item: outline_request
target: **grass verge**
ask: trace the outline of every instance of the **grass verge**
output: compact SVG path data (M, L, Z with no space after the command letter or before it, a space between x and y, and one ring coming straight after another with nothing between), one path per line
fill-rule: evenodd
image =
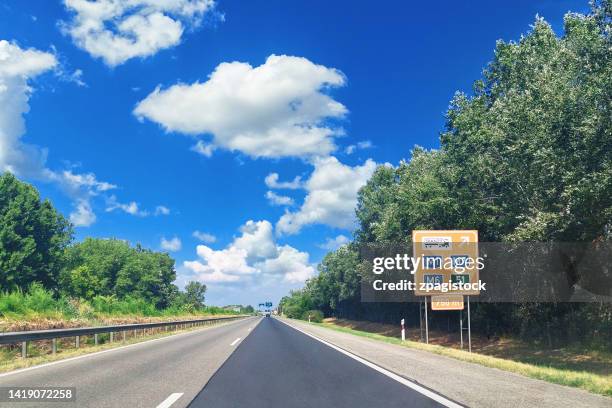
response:
M399 345L405 347L429 352L463 361L511 372L528 377L542 380L553 383L582 389L597 394L612 397L612 375L604 375L591 373L584 371L569 370L514 361L455 349L436 345L430 345L409 340L404 342L399 339L339 326L329 323L308 323L318 326L387 343Z

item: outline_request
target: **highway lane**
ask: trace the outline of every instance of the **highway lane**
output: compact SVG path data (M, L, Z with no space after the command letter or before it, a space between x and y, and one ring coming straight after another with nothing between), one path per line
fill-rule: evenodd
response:
M0 407L16 407L20 408L37 407L93 407L97 408L114 407L156 407L165 400L176 398L171 408L185 407L202 388L214 373L258 323L261 319L253 317L150 341L37 368L31 370L0 375L0 386L43 387L76 387L77 403L49 403L45 404L15 403L0 403Z
M227 360L192 402L189 408L293 407L349 407L353 408L392 407L439 407L439 403L412 389L273 318L264 318L248 337L241 342L238 348Z

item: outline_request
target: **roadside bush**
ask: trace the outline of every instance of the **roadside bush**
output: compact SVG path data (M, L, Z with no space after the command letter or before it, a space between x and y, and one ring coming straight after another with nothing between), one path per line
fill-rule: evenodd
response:
M196 307L192 304L178 304L162 309L156 308L155 304L149 302L144 298L128 297L119 300L115 295L107 296L99 295L90 300L62 296L58 297L38 283L33 283L26 293L20 289L9 292L0 292L0 316L17 320L25 320L34 318L74 319L75 318L93 320L103 317L122 316L143 316L147 317L158 316L203 315L207 314L220 315L228 315L235 313L216 306Z
M304 312L302 316L302 320L306 320L307 321L310 319L311 322L315 322L319 323L322 322L324 317L323 313L319 310L309 310L305 312Z

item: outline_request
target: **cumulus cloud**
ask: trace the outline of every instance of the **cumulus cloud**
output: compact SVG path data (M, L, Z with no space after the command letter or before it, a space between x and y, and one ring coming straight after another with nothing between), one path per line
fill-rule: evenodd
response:
M263 259L272 258L277 256L277 249L273 234L273 227L271 223L266 220L260 221L254 221L250 220L240 228L242 235L234 239L233 246L237 248L244 249L247 253L250 263L255 262Z
M265 181L266 186L272 189L298 189L302 187L302 182L300 176L296 176L292 181L286 182L279 182L279 173L271 173L266 176Z
M272 275L284 275L284 281L291 283L296 283L303 282L314 275L314 268L308 264L308 254L300 251L288 245L284 245L279 247L277 251L278 255L274 258L269 258L258 264L259 268L265 273Z
M168 240L164 237L161 238L161 240L160 245L161 249L171 252L176 252L180 250L182 246L182 241L176 236Z
M25 177L35 177L40 178L45 173L46 151L37 147L23 143L20 139L25 132L25 123L23 115L29 112L29 99L34 89L29 86L28 81L45 72L54 69L57 65L57 59L53 54L33 49L22 49L17 45L1 39L0 44L0 107L0 171L9 171Z
M203 16L213 10L215 4L213 0L99 0L94 2L87 0L64 0L65 7L71 14L71 19L61 23L62 32L71 37L76 45L96 58L100 58L111 67L119 65L134 57L145 57L153 55L159 51L178 45L185 29L194 29L200 26Z
M305 225L316 224L322 224L343 229L352 229L355 224L355 216L354 212L357 202L357 194L360 188L364 186L376 168L376 164L373 160L369 159L362 165L352 167L341 163L334 157L319 158L313 161L314 171L306 182L304 188L308 192L299 210L292 212L288 211L280 218L276 225L277 234L297 234Z
M291 197L280 195L277 194L271 191L267 191L265 196L268 200L270 204L277 206L290 206L294 205L294 201Z
M199 259L192 261L184 261L183 267L195 274L195 278L205 283L233 283L254 282L258 279L271 278L279 279L289 283L302 282L314 275L315 270L309 262L309 255L288 245L278 246L274 239L272 223L265 220L261 221L254 221L250 220L240 228L241 235L235 238L232 243L222 250L215 250L205 245L198 245L196 249Z
M208 243L212 243L216 242L217 238L213 235L208 233L199 231L200 230L195 230L192 234L193 237L203 242Z
M116 187L112 184L98 180L93 173L78 174L71 171L54 171L46 167L47 150L34 145L23 143L20 138L25 134L26 127L23 115L29 112L29 99L34 89L29 83L36 77L46 72L58 71L58 62L55 54L34 49L23 49L16 44L0 39L0 172L9 171L23 178L55 183L73 199L74 210L69 217L75 226L89 226L97 220L90 202L92 197Z
M335 250L346 244L350 242L349 238L344 235L340 234L334 238L327 238L325 242L325 243L319 245L320 248L325 249L331 251Z
M222 148L243 153L253 157L277 158L282 157L298 157L305 158L327 155L336 149L334 138L343 134L343 130L330 124L330 120L342 118L348 113L345 106L331 98L326 92L331 88L344 86L345 76L338 70L315 64L305 58L282 55L270 55L264 64L254 67L247 63L233 62L219 64L206 81L189 84L177 84L165 89L158 87L135 107L134 114L141 120L148 119L157 123L167 130L192 135L212 135L212 141L208 144L196 144L194 150L208 156L214 148Z

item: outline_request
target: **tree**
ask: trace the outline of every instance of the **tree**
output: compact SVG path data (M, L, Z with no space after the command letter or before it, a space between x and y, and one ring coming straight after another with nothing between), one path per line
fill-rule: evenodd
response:
M589 15L569 14L565 16L565 34L560 39L543 19L538 19L531 32L516 43L498 42L494 59L485 71L484 78L475 83L473 96L457 93L447 115L446 129L441 139L447 173L444 182L452 192L466 223L481 230L487 240L588 241L606 236L611 225L612 211L612 62L610 31L610 4L605 0Z
M80 298L89 299L95 296L109 296L114 295L120 299L128 297L143 299L159 308L163 308L169 306L176 296L176 287L172 282L176 279L175 262L168 254L150 251L138 246L133 248L125 241L114 239L102 239L86 238L83 242L75 244L66 250L66 265L61 274L62 291L67 295Z
M612 4L605 0L592 2L592 12L587 15L570 13L565 16L564 34L560 38L544 20L538 18L530 31L517 42L498 41L493 59L470 94L457 93L448 111L438 150L413 149L410 161L400 163L398 167L380 166L359 193L356 213L359 224L353 246L329 253L319 265L319 275L309 280L302 290L293 291L281 301L285 314L299 318L304 311L315 308L344 317L394 321L415 305L360 303L356 282L369 271L358 250L370 245L407 245L413 229L478 229L481 241L599 242L612 240L612 52ZM608 305L534 303L521 305L503 304L476 304L474 310L483 331L512 331L528 337L543 337L549 344L571 333L584 338L601 332L600 340L610 341L611 310ZM569 262L558 269L559 293L570 293L578 278L573 264ZM418 314L418 308L406 316Z
M17 289L26 289L32 282L39 282L46 288L56 291L58 287L58 276L63 264L63 252L72 239L72 228L70 224L61 214L56 211L48 200L41 201L40 197L36 189L31 185L21 182L10 173L6 172L0 176L0 290L5 291Z
M190 281L185 287L185 296L187 304L192 306L195 308L200 308L204 307L205 298L205 294L207 289L206 285L196 281Z

